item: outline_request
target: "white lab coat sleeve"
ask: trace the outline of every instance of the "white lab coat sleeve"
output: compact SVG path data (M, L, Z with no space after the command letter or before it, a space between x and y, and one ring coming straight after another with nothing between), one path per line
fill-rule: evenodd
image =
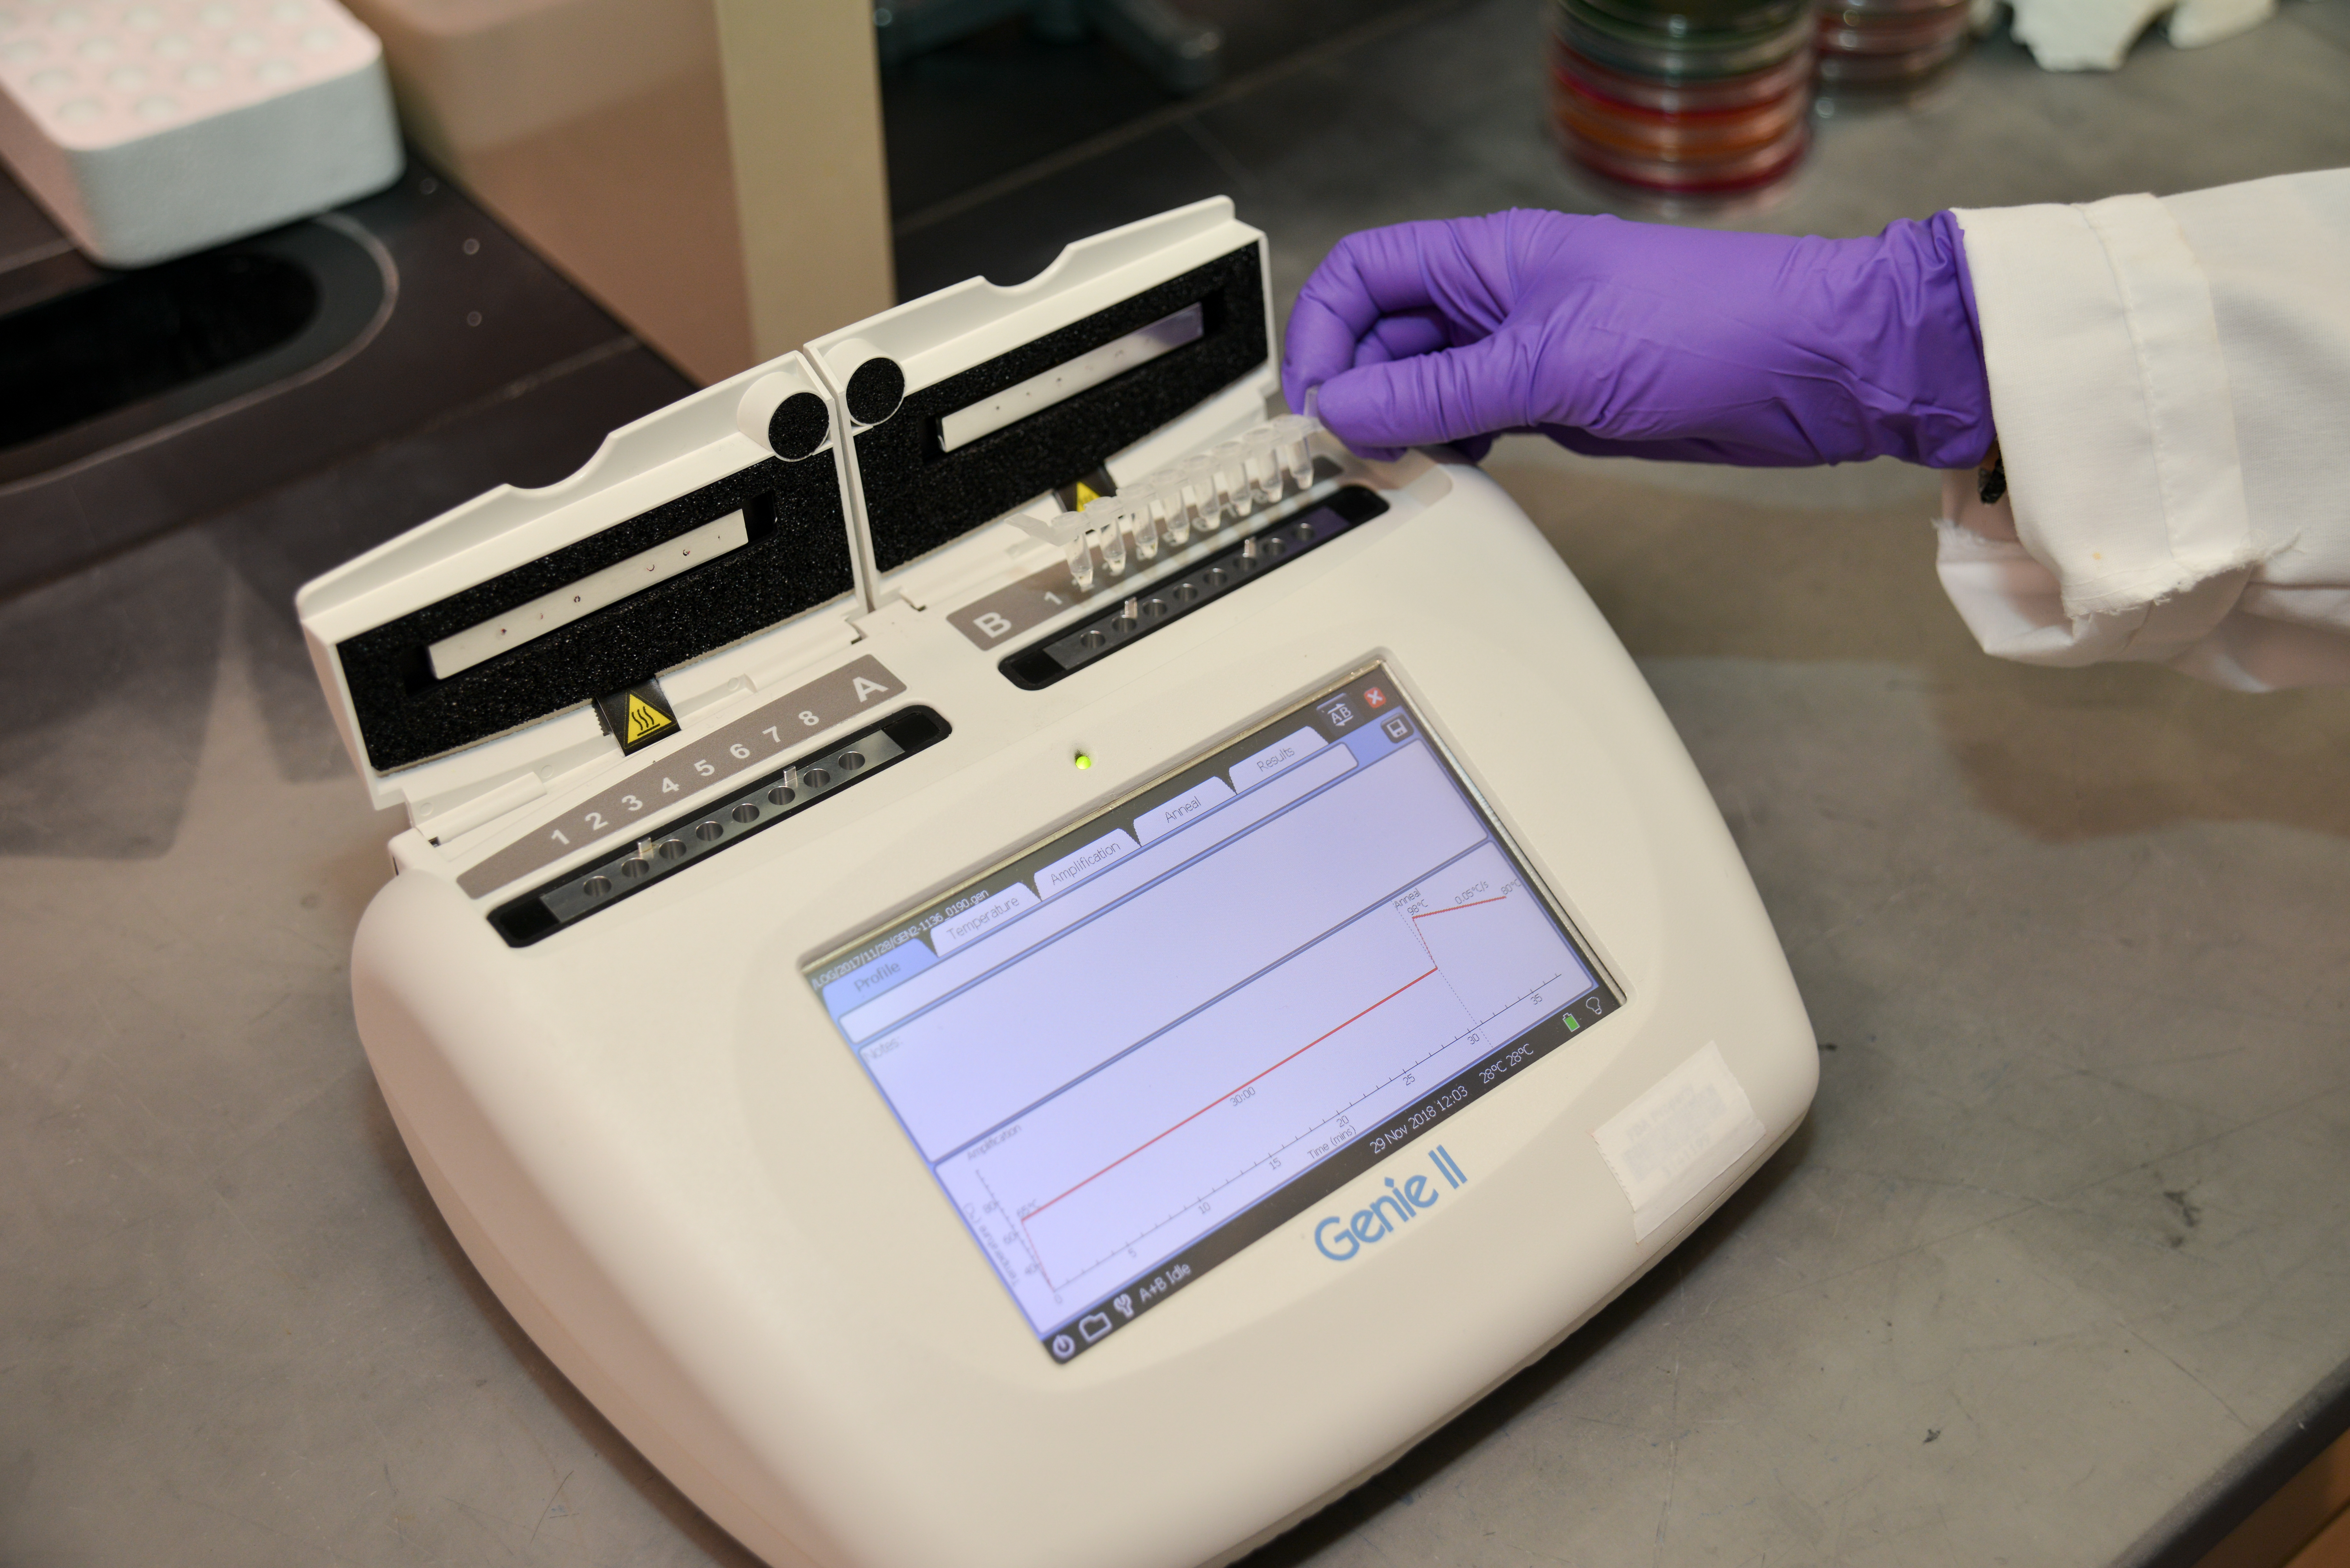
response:
M2174 47L2197 47L2229 37L2267 20L2276 12L2276 0L2012 0L2012 34L2028 47L2043 69L2056 71L2119 69L2131 47L2151 20L2167 13L2166 35ZM1988 31L1989 20L1977 17L1978 32Z
M2086 205L1960 211L2010 493L1992 507L1975 499L1973 472L1946 475L1939 568L1946 589L1987 651L2033 663L2080 664L2115 659L2155 661L2247 691L2350 681L2350 171L2286 176L2175 197L2124 196Z

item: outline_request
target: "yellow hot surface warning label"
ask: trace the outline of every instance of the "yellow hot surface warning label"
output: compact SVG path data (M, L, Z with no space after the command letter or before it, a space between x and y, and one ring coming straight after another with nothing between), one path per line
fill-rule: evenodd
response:
M624 754L667 737L681 727L669 702L657 681L646 681L595 700L605 727L620 742Z
M630 746L636 745L671 725L673 722L632 691L629 695L625 724L624 743Z

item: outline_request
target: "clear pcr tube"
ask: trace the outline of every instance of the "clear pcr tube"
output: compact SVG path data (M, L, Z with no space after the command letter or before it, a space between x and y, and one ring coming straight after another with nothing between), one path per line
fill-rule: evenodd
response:
M1129 556L1148 561L1156 556L1157 538L1139 514L1129 493L1122 491L1118 495L1102 497L1090 504L1085 511L1088 525L1102 548L1104 563L1113 576L1123 571Z
M1181 481L1183 504L1196 528L1202 533L1213 533L1221 526L1222 520L1222 504L1215 476L1216 464L1212 457L1201 452L1181 465Z
M1022 530L1061 549L1067 563L1073 586L1080 594L1091 591L1097 575L1088 544L1089 521L1083 514L1066 511L1047 521L1024 515L1014 520Z
M1111 576L1121 575L1128 566L1127 537L1120 524L1121 517L1111 509L1088 510L1084 517L1088 530L1086 536L1098 548L1104 567Z
M1239 440L1232 440L1218 444L1207 453L1213 465L1214 480L1219 500L1236 520L1247 516L1253 507L1253 498L1248 475L1247 443Z
M1159 547L1159 535L1155 515L1155 497L1149 492L1138 489L1121 493L1122 511L1126 525L1131 536L1135 554L1142 561L1148 562L1155 558Z
M1319 421L1310 415L1283 415L1272 422L1276 461L1289 483L1301 491L1310 487L1314 478L1310 437L1319 427ZM1308 393L1307 400L1310 407L1316 400L1318 388Z
M1181 470L1178 467L1168 467L1145 477L1133 488L1134 494L1148 496L1148 510L1155 526L1163 528L1170 548L1180 548L1188 544L1191 526L1191 510L1184 502Z
M1244 464L1251 491L1256 504L1270 504L1278 501L1283 493L1284 473L1278 452L1279 438L1275 427L1269 423L1251 428L1242 439L1246 447Z
M1073 586L1082 592L1091 591L1097 574L1089 541L1087 521L1081 512L1070 511L1057 514L1048 524L1048 536L1061 547L1070 570Z

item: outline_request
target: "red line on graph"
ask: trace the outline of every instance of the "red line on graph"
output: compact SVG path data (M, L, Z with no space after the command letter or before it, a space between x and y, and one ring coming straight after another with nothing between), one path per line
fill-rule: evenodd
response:
M1430 970L1278 1061L1168 1128L1045 1202L1019 1217L1025 1236L1028 1232L1028 1222L1052 1206L1120 1166L1214 1108L1243 1090L1305 1053L1423 981L1440 972L1433 965ZM1508 897L1504 894L1413 915L1415 936L1418 921L1435 915L1503 900ZM1030 1235L1029 1245L1031 1255L1036 1259L1040 1271L1044 1268L1042 1259ZM1050 1274L1046 1273L1046 1281L1050 1284ZM1423 950L1427 950L1424 938Z
M1509 895L1503 894L1433 910L1427 910L1412 916L1414 935L1419 938L1418 922L1437 914L1447 913L1492 902L1504 901ZM1424 937L1420 937L1424 950L1434 962L1433 950L1429 948Z
M1493 902L1504 901L1509 895L1504 894L1471 901L1440 909L1422 911L1411 917L1416 921L1439 914L1451 912Z
M1135 1157L1271 1073L1296 1058L1428 978L1439 972L1434 967L1266 1068L1168 1128L1020 1218L1024 1230L1034 1217Z

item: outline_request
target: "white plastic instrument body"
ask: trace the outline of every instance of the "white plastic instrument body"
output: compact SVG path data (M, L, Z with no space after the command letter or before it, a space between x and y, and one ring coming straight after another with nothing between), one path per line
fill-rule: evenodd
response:
M1395 465L1342 464L1387 510L1240 588L1037 690L1023 689L950 618L952 601L889 597L743 680L708 680L683 732L627 759L629 776L679 781L665 823L728 799L748 775L696 774L714 738L804 682L869 659L888 678L790 742L812 755L885 710L927 707L951 732L846 789L544 937L514 946L488 919L531 875L467 890L460 878L609 793L612 767L558 776L505 818L438 844L411 829L358 933L352 983L362 1039L408 1147L470 1257L536 1342L648 1458L723 1527L778 1568L1177 1568L1232 1558L1359 1481L1583 1323L1679 1241L1794 1130L1816 1086L1815 1042L1772 928L1708 790L1628 656L1537 530L1482 471L1412 456ZM1610 985L1610 1012L1073 1358L1050 1354L808 980L808 965L1375 663L1445 753ZM1411 1220L1346 1247L1350 1218L1431 1170L1446 1176ZM1693 1082L1729 1119L1651 1115L1659 1087ZM1182 951L1131 950L1136 971L1184 962Z

